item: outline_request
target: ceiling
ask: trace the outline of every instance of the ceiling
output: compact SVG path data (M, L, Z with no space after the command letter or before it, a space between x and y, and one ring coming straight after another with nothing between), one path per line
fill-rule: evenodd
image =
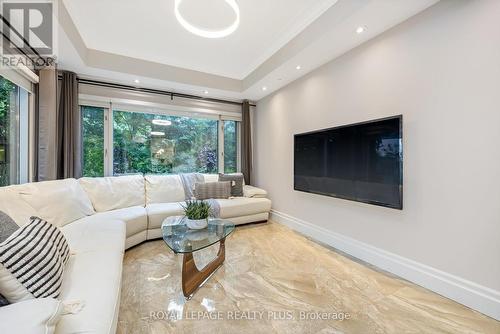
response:
M138 5L138 0L67 0L65 3L69 13L88 48L129 56L178 67L190 69L242 80L259 65L299 32L320 14L335 2L331 0L239 0L241 20L240 26L232 35L218 39L209 39L197 36L184 29L177 21L174 14L174 0L150 0L142 1L143 5ZM212 28L222 28L231 24L234 19L233 11L222 0L184 0L180 9L188 20L200 26Z
M72 70L86 77L131 84L137 79L143 87L179 91L199 95L206 95L231 99L246 99L257 100L434 4L439 0L238 0L241 15L240 26L234 33L224 38L212 39L196 36L183 28L174 16L174 0L148 0L139 2L135 0L63 0L59 12L58 59L60 68ZM223 0L184 0L180 7L181 13L192 23L210 29L222 28L234 22L235 14ZM364 34L355 34L357 26L366 26Z

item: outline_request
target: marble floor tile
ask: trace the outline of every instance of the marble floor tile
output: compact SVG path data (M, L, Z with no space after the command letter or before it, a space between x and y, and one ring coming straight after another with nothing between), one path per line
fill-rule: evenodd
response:
M354 260L315 242L279 224L271 223L238 227L226 242L226 262L197 292L189 302L182 296L181 281L182 255L175 255L161 240L144 243L127 251L124 260L121 303L118 328L119 334L164 333L349 333L500 333L500 323L466 307L409 282ZM216 256L218 244L195 253L195 261L200 268Z

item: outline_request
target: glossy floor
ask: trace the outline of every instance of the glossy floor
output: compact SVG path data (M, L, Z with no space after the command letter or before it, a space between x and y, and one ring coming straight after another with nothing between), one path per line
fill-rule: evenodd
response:
M122 291L118 330L119 334L160 333L362 333L500 333L500 323L468 308L406 281L366 266L312 241L279 224L270 223L240 227L228 237L226 244L226 262L188 302L184 298L181 289L181 271L182 255L174 255L161 240L145 243L126 252L124 261ZM202 266L214 257L219 247L213 246L194 254L198 264Z

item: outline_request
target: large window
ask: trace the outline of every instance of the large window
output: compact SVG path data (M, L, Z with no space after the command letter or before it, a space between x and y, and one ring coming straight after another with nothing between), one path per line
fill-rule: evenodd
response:
M139 112L109 108L82 106L83 160L83 172L85 176L119 175L140 173L151 174L161 174L195 172L207 173L228 172L236 172L238 168L237 157L238 137L237 133L238 121L220 121L212 116L201 117L197 115L181 116L158 113ZM218 131L225 131L223 135Z
M29 99L28 92L2 77L0 77L0 186L28 182L28 115L29 111L28 104Z
M113 168L114 174L141 173L172 173L191 172L216 173L218 165L218 147L217 120L159 115L115 110L113 114L113 132L114 154Z

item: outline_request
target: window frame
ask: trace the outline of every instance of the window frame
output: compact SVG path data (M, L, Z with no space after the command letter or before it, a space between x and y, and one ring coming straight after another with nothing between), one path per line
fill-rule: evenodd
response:
M11 134L4 145L6 161L9 157L11 151L15 152L14 161L10 163L9 181L7 185L23 184L29 182L32 178L31 159L30 158L33 150L32 141L33 126L32 122L33 112L33 93L17 81L1 72L0 77L8 81L16 87L16 93L14 97L15 101L15 125L9 125L15 128L14 136ZM10 142L14 139L14 143Z
M79 102L80 111L83 106L104 108L104 150L103 154L104 164L104 176L114 176L114 171L113 164L114 160L113 153L114 152L113 145L114 132L113 123L113 111L118 110L128 112L163 115L164 116L176 116L217 120L218 146L218 173L224 173L224 121L236 121L237 126L236 130L237 140L236 147L237 157L237 172L241 172L241 116L239 117L223 113L207 112L200 109L194 109L190 111L186 108L176 108L172 106L163 106L146 102L141 103L141 101L125 102L121 101L115 102L112 101L106 102L99 98L95 99L90 99L86 96L85 98L80 97Z

